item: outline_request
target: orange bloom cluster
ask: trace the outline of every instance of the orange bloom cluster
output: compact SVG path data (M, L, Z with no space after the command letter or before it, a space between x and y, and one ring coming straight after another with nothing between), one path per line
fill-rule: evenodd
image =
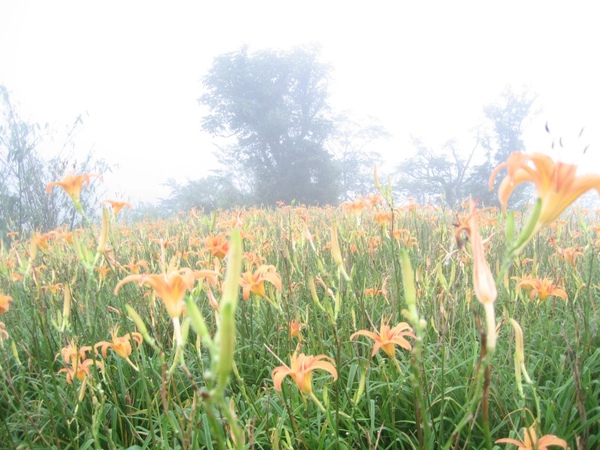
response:
M363 198L359 198L354 201L347 201L340 204L340 206L344 209L349 213L357 217L361 215L363 209L364 209L369 205Z
M86 357L87 352L91 351L92 347L90 346L86 346L79 348L72 340L70 344L63 348L55 357L56 360L62 354L63 362L69 366L59 370L59 373L66 373L66 381L70 384L72 384L74 378L82 381L87 377L91 376L90 366L95 366L99 369L105 368L102 362Z
M361 215L363 209L374 210L383 204L383 199L381 195L377 194L370 194L365 196L356 198L353 202L347 201L341 203L340 207L345 210L349 213L357 217Z
M557 254L559 258L568 263L574 268L576 264L576 258L585 256L581 247L573 247L561 248L557 246L556 250L556 254Z
M409 230L400 228L402 229L395 229L393 232L393 237L406 248L410 249L414 247L418 247L418 242L416 238L412 236Z
M35 243L38 248L44 250L48 250L49 248L49 241L54 239L56 237L55 236L54 232L46 232L48 233L39 234L41 233L36 233L33 235L33 239Z
M218 234L214 236L210 236L206 237L204 241L205 245L204 250L210 252L211 256L216 257L223 260L227 254L229 250L230 244L224 234Z
M82 382L86 377L91 376L91 366L95 366L102 370L104 369L104 364L100 361L91 358L87 358L87 353L92 351L92 346L79 347L72 341L55 356L56 360L60 354L67 367L60 369L58 373L66 373L66 381L70 384L75 378ZM118 336L119 327L114 327L111 333L113 342L101 341L94 345L94 350L96 354L101 353L104 358L107 358L107 350L110 348L120 357L124 359L136 370L137 368L129 358L132 352L131 339L135 342L139 348L143 339L140 333L136 332L132 332L122 336Z

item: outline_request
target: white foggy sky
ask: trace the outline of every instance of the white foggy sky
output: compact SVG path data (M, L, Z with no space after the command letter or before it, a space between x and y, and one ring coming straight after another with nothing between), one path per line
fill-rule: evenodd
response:
M456 137L467 149L473 144L465 138L483 120L482 107L496 100L507 84L519 90L525 85L538 94L539 115L526 131L527 151L548 151L550 139L542 127L547 120L555 137L562 136L565 147L560 156L584 164L586 169L600 172L600 64L597 60L600 34L594 2L490 2L474 1L436 2L276 1L170 2L134 1L30 1L4 0L0 2L0 82L6 86L23 119L46 123L59 130L84 113L84 125L77 142L82 153L92 148L96 156L119 166L104 179L109 198L119 194L131 201L152 201L169 193L161 184L170 177L182 182L204 176L210 168L216 168L211 137L201 132L200 122L204 112L196 100L202 93L201 80L216 56L248 44L251 49L284 48L313 43L321 44L323 61L333 65L330 104L336 111L349 110L357 117L375 116L393 137L376 147L394 163L413 152L408 140L411 134L434 146ZM576 159L587 144L592 144L584 160ZM583 125L586 129L581 140L576 138Z

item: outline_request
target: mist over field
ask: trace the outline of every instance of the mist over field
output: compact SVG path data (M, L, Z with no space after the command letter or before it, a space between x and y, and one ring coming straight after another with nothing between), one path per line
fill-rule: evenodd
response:
M596 81L600 75L594 56L600 33L595 25L593 5L580 3L569 7L539 3L505 2L494 6L477 2L375 6L324 4L309 1L292 10L290 5L261 0L253 3L153 5L134 1L126 5L109 2L97 6L70 1L53 4L36 1L6 1L0 7L0 83L6 87L24 122L47 124L57 135L44 146L44 156L56 155L62 149L67 131L78 116L83 121L72 139L70 163L81 163L89 152L112 167L102 178L108 198L155 204L171 195L172 179L178 186L201 180L223 167L219 149L228 143L206 131L201 125L209 110L197 100L207 92L203 81L218 56L234 52L247 45L251 54L266 50L286 52L299 47L319 46L319 62L328 66L327 101L332 116L346 115L355 133L373 123L387 134L385 138L358 143L366 151L381 154L379 169L382 175L394 174L398 164L414 156L422 146L450 156L450 146L464 158L476 147L475 165L487 157L483 139L493 134L484 107L501 104L507 87L517 96L526 93L536 98L521 128L523 145L510 151L544 152L579 164L584 171L600 171L598 144L600 89ZM339 148L344 139L332 138L329 152ZM552 140L563 139L564 149L552 148ZM544 131L547 122L553 136ZM581 151L590 146L584 158Z
M592 5L503 2L497 5L479 2L372 5L311 1L295 4L261 0L256 2L158 4L6 1L0 5L0 447L75 449L395 449L600 448L599 260L600 238L599 68L594 57L600 33Z

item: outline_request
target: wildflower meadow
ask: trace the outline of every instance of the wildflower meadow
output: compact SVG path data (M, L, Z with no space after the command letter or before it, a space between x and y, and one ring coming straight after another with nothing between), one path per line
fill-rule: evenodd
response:
M30 235L11 234L0 250L0 447L10 449L401 449L600 448L600 260L600 219L597 212L569 206L583 193L600 187L600 176L578 175L576 167L539 154L515 153L491 175L502 180L498 194L502 208L486 208L473 199L456 212L431 205L395 204L392 189L375 175L373 194L333 207L280 206L214 212L186 211L168 220L128 223L122 209L130 205L115 201L103 201L101 220L79 229L38 230ZM79 201L80 190L100 181L96 176L73 174L48 186L48 195L70 195L75 214L87 215ZM533 185L536 193L525 208L508 208L511 192L522 183Z

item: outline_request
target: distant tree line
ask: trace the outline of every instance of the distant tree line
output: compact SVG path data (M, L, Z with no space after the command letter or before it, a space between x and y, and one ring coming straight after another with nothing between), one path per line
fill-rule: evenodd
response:
M505 161L512 152L525 150L522 137L526 124L532 113L532 109L536 96L528 91L517 94L510 88L505 88L498 103L488 105L483 108L487 129L479 130L474 137L474 142L471 148L461 149L454 140L449 140L439 148L431 148L419 138L414 138L412 143L417 152L406 159L396 168L396 188L417 200L421 204L430 202L449 207L455 207L470 196L486 206L498 205L497 189L490 190L487 185L491 173L496 166ZM518 188L511 197L511 203L515 206L522 204L528 197L525 186Z
M216 154L223 168L204 178L180 184L171 179L167 184L171 191L170 197L162 201L162 208L169 210L200 208L207 210L246 205L274 205L278 200L288 204L293 202L310 205L336 204L341 200L372 191L372 166L381 160L380 154L372 148L375 141L389 136L373 118L360 123L342 114L334 114L328 104L329 67L319 61L319 53L317 48L299 48L289 51L263 50L253 53L244 47L239 50L216 57L211 68L203 79L205 93L198 101L210 111L202 121L202 129L221 141Z
M110 169L104 161L95 161L91 152L81 161L75 162L70 150L72 139L82 122L80 117L68 127L65 140L58 150L51 156L44 156L43 147L52 136L52 132L47 125L41 125L23 120L11 100L9 90L0 84L0 239L5 239L8 233L15 232L23 234L35 231L48 231L65 224L72 228L79 225L81 218L74 210L70 198L66 195L47 195L46 188L48 183L62 179L68 172L93 173L101 175ZM81 192L81 200L83 207L91 213L96 209L98 191L96 185L92 185Z
M319 61L319 49L314 47L298 48L289 51L263 50L251 53L247 47L218 56L203 79L205 92L198 101L209 110L200 125L217 140L216 154L222 168L203 178L180 183L169 179L170 196L161 202L161 210L172 212L197 208L207 211L238 206L256 205L270 206L279 201L314 205L335 204L373 191L373 165L382 161L375 145L390 136L376 120L357 119L345 114L334 114L329 105L329 67ZM413 138L412 153L397 167L393 177L395 191L423 203L430 202L453 207L470 196L487 205L496 204L495 196L488 189L488 178L494 167L506 159L512 151L523 150L522 134L526 120L530 115L535 96L527 92L518 94L507 88L497 104L487 105L483 111L489 127L479 131L471 148L462 148L454 139L439 148L432 148L421 138ZM517 194L513 196L515 203L523 199Z
M373 166L382 162L376 145L390 135L374 118L356 118L347 113L335 113L329 106L329 66L319 61L319 51L317 47L297 48L289 51L263 50L252 52L245 46L236 51L217 56L203 80L205 90L199 101L208 111L201 123L202 129L214 137L221 168L204 177L182 183L175 180L167 180L171 194L157 205L143 204L131 217L162 217L194 208L207 211L253 205L270 207L278 202L312 205L336 204L374 191ZM421 204L431 202L453 208L471 195L485 205L495 205L495 195L487 189L490 172L513 151L523 149L522 135L536 97L528 92L516 93L507 88L498 102L484 107L483 112L489 127L478 131L471 146L465 149L453 139L438 148L432 147L421 138L415 136L405 158L392 175L394 191L400 196L413 197ZM74 228L80 219L73 209L66 195L46 195L45 188L48 183L60 179L69 172L101 174L111 169L105 162L94 160L91 154L75 164L69 149L82 122L80 117L68 128L66 142L49 158L41 149L51 132L47 127L25 121L18 114L5 87L0 85L0 238L12 231L27 232L39 229L50 230L64 223ZM82 190L82 202L85 207L98 204L97 184ZM511 197L515 203L522 202L525 197L517 193Z

